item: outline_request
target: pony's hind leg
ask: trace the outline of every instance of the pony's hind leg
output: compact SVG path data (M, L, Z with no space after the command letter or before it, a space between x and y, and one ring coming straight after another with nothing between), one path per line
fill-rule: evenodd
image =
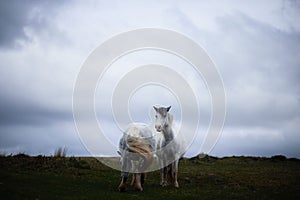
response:
M161 177L160 185L163 186L164 180L164 168L161 168L160 171L160 179Z
M174 187L179 188L178 179L177 181L178 170L178 166L179 160L175 160L174 163Z

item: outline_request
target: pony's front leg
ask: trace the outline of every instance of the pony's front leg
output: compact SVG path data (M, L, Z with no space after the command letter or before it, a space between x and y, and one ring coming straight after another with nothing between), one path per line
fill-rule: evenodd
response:
M132 185L137 189L135 190L142 191L143 191L143 187L145 179L145 173L134 173L133 176Z
M141 186L143 187L145 180L146 174L145 173L141 173ZM135 185L136 178L136 174L134 172L133 177L131 184L132 186Z
M165 166L163 169L163 179L162 186L164 187L168 185L168 166Z
M120 192L121 192L125 191L126 187L126 181L127 181L131 165L130 166L130 161L126 153L125 154L123 157L123 160L121 164L122 166L121 165L122 170L121 175L121 182L118 188Z
M136 173L135 176L134 186L136 190L141 191L143 191L143 189L141 185L141 173Z
M132 187L135 183L135 173L133 173L132 176L132 180L130 185L132 185Z
M144 186L146 175L145 173L141 173L141 182L142 188Z
M162 160L163 165L162 163L161 174L161 186L165 187L166 186L168 185L168 179L167 181L168 177L168 168L166 159Z
M167 166L164 165L166 164L162 158L160 158L160 179L161 177L160 185L162 186L166 186L167 184L167 179L166 181L167 173Z
M126 187L126 182L128 178L128 174L130 173L127 172L122 172L121 174L121 178L122 176L121 182L118 188L120 192L121 192L125 191Z

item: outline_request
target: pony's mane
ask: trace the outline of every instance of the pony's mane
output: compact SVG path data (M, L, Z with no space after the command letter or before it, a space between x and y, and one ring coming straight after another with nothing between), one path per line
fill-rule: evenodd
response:
M146 159L147 160L151 160L153 156L151 151L149 143L144 140L140 139L141 138L129 137L131 138L127 138L127 142L128 148L130 152L136 153L140 155Z
M130 152L136 153L144 157L145 159L150 160L152 159L152 155L153 156L151 151L149 142L144 138L143 137L140 131L137 127L132 127L127 130L127 135L126 140L127 146Z
M173 122L173 115L169 113L168 114L168 120L170 124L171 126Z

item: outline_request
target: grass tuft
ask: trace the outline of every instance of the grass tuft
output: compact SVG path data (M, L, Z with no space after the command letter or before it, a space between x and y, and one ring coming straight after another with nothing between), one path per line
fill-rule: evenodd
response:
M60 147L56 149L54 153L54 157L66 157L67 148L65 146L64 148Z

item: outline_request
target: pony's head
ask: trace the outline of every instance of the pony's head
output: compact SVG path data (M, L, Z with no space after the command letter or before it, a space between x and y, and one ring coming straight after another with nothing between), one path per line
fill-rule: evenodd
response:
M171 113L170 115L169 111L171 107L172 106L166 107L157 107L153 106L156 112L155 117L155 127L156 131L161 132L163 129L169 127L167 126L171 126L172 122L173 119Z

